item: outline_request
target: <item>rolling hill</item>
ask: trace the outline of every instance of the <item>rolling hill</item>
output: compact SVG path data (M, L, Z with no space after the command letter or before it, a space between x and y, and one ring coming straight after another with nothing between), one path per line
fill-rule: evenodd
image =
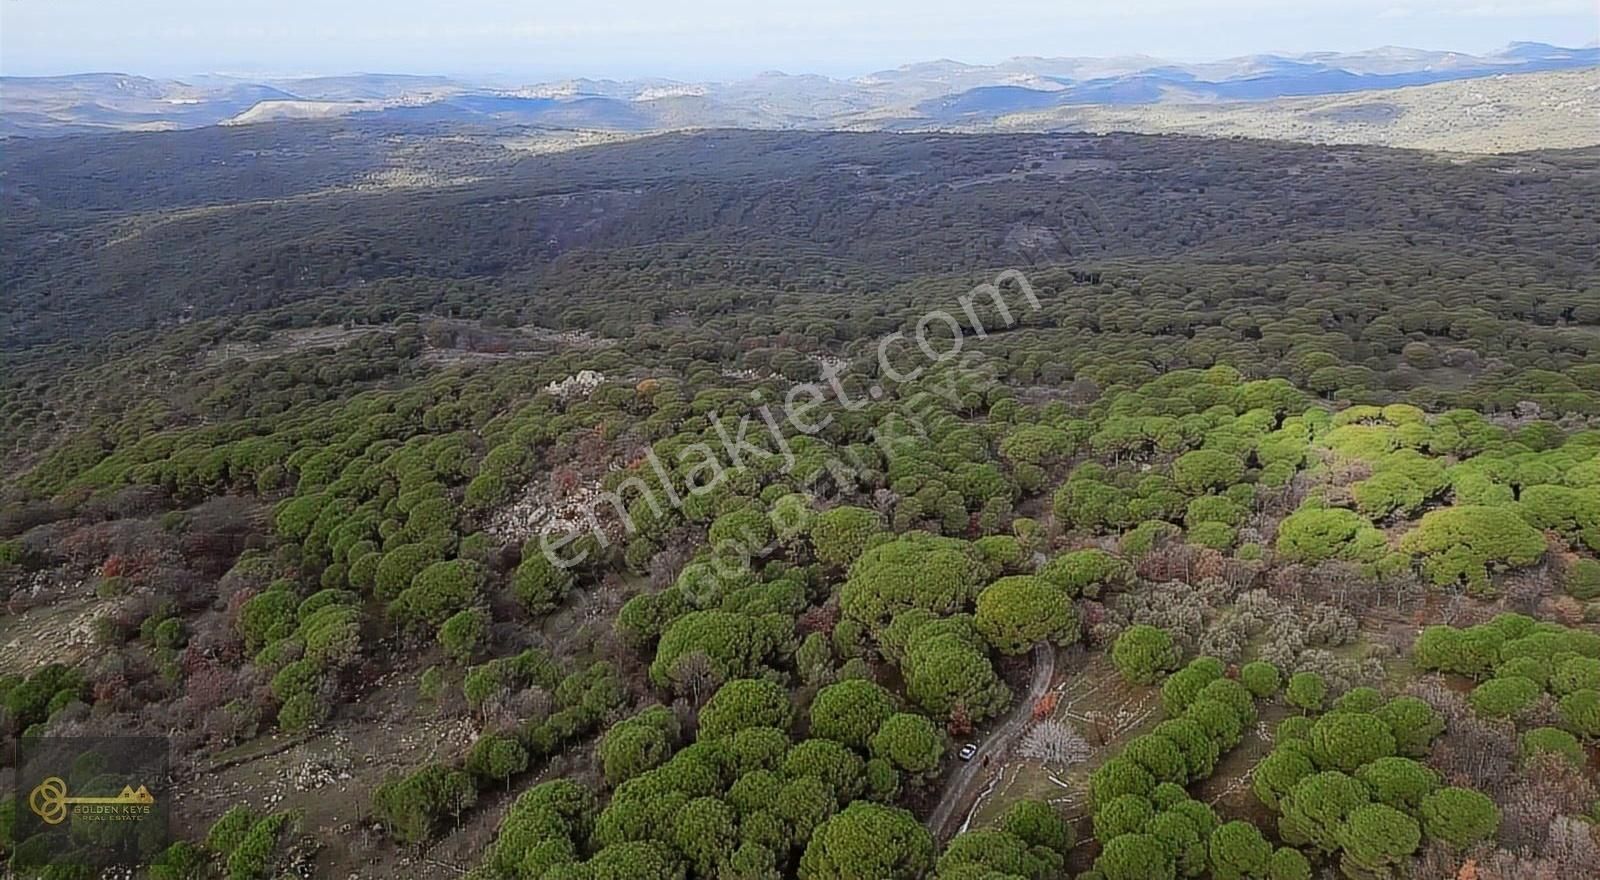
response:
M1180 63L1144 56L1109 58L1014 58L994 65L974 65L946 59L914 64L849 79L772 71L734 82L685 83L659 79L622 81L580 79L505 88L428 75L358 74L253 82L215 75L183 82L104 73L42 78L0 78L0 135L42 136L108 130L174 129L374 113L400 121L454 122L627 132L730 127L777 129L960 129L1013 128L1023 125L1121 125L1148 130L1225 128L1307 130L1314 139L1344 116L1337 112L1316 124L1245 124L1254 111L1233 108L1234 103L1318 99L1496 77L1594 68L1600 64L1600 49L1516 43L1491 56L1389 47L1354 53L1314 53L1300 56L1256 55L1199 63ZM1298 112L1313 105L1267 103L1263 113ZM1509 97L1507 107L1537 96L1546 81L1533 81L1531 98ZM1522 86L1493 86L1490 91L1524 93ZM1359 126L1352 137L1369 137Z
M1569 148L1600 144L1600 120L1594 111L1600 99L1600 68L1577 71L1498 76L1406 88L1256 102L1207 103L1069 107L1008 114L976 128L1007 131L1127 131L1288 140L1321 143L1360 144L1480 153L1500 153L1542 148Z

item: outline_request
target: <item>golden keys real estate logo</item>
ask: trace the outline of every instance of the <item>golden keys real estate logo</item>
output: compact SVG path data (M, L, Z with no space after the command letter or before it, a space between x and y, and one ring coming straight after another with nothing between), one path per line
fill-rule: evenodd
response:
M10 864L0 868L0 873L8 877L7 868L26 868L16 876L36 876L34 869L69 868L76 872L69 876L107 876L105 869L145 865L172 840L170 811L174 805L168 756L169 744L165 737L117 736L24 736L15 739L13 784L8 787L6 807L14 816ZM133 876L119 871L115 876Z
M31 809L47 824L58 825L70 814L77 819L104 821L137 820L149 815L155 803L155 799L144 785L137 787L125 786L117 796L70 796L64 779L52 776L45 779L31 791L28 801Z

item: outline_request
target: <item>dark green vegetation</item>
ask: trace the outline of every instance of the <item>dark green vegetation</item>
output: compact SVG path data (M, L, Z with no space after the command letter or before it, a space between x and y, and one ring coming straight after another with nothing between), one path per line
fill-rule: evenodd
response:
M265 876L298 860L337 877L425 856L489 878L987 878L1304 877L1325 866L1358 878L1538 857L1574 877L1595 866L1591 748L1599 735L1600 295L1596 290L1596 154L1583 152L1457 162L1391 151L1128 137L983 137L706 133L538 158L472 154L473 181L409 189L337 189L402 154L381 130L310 125L16 145L5 154L5 504L0 510L0 583L8 602L3 703L9 731L155 731L173 736L181 781L198 786L263 757L269 730L333 748L356 737L372 761L342 784L370 837L318 832L321 795L291 791L280 808L236 815L202 803L181 819L192 846L163 854L167 876ZM1087 822L1029 800L947 842L925 827L958 745L1027 717L1028 658L1042 644L1069 678L1088 651L1107 652L1129 688L1159 687L1164 720L1109 754L1089 778ZM1245 806L1197 799L1268 707L1305 714L1279 725ZM539 529L590 507L607 534L575 542L582 563L560 569L541 553ZM813 430L764 428L758 408L822 377ZM1023 269L1037 309L1014 286L963 311L961 297L1005 267ZM927 323L934 350L963 354L936 366L909 341L931 309L956 317ZM72 609L92 612L81 636L37 644ZM740 462L719 438L753 422ZM449 723L468 734L405 751ZM125 162L149 176L102 178Z

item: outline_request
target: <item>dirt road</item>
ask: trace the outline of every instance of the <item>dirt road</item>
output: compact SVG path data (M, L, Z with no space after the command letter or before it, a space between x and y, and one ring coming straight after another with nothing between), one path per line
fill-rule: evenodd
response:
M992 756L997 759L1005 754L1029 724L1034 703L1047 692L1054 675L1055 651L1052 646L1041 642L1033 648L1033 674L1028 693L1021 699L1017 700L1003 722L980 743L978 754L950 779L938 804L927 821L927 827L936 839L943 840L955 833L951 826L956 816L965 816L965 809L976 796L976 781L987 774L983 762L984 756ZM996 762L992 769L997 771L1002 764Z

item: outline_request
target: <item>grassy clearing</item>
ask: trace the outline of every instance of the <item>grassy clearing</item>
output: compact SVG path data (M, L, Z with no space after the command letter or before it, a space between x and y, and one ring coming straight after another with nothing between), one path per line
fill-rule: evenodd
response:
M1124 742L1146 731L1161 719L1158 688L1126 684L1105 654L1093 654L1081 668L1068 673L1052 690L1060 696L1052 717L1072 724L1094 751L1088 759L1071 767L1056 767L1010 754L996 771L969 814L968 825L981 826L996 819L1012 802L1024 799L1044 799L1063 808L1069 816L1078 817L1087 813L1086 785L1090 772L1119 751Z

